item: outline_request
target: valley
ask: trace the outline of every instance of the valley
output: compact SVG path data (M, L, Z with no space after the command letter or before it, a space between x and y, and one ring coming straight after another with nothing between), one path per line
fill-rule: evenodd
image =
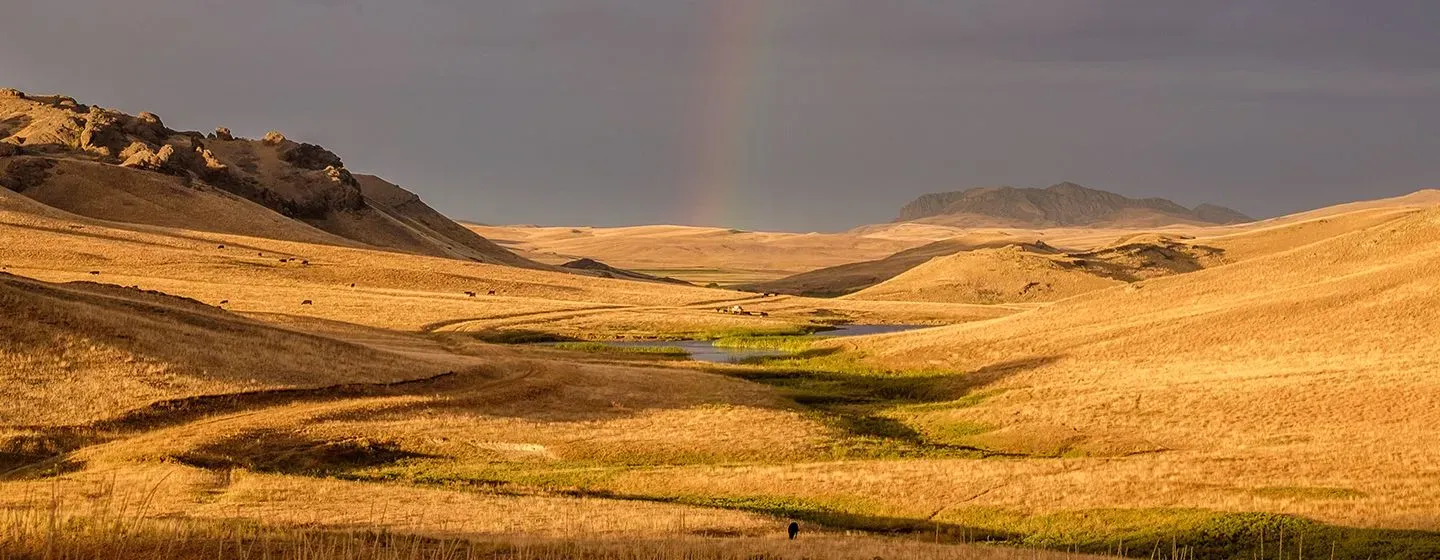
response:
M276 135L260 140L168 130L154 115L131 117L65 99L12 93L5 98L0 158L0 486L0 558L94 557L110 541L152 558L251 557L308 550L353 551L312 558L691 558L920 557L924 558L1251 557L1263 547L1299 546L1345 558L1423 558L1440 554L1439 368L1440 197L1434 190L1252 222L1200 223L1220 210L1187 210L1190 221L1047 223L896 222L829 234L767 233L681 226L614 228L459 225L391 182L346 171L333 152ZM706 349L742 352L731 359L690 359ZM792 543L783 530L793 519L802 535ZM609 267L561 267L581 258Z

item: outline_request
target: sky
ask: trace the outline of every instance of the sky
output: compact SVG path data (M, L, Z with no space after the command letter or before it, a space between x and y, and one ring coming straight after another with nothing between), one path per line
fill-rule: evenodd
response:
M15 0L0 18L0 85L34 93L60 93L127 112L154 111L172 128L207 131L221 125L253 138L271 129L336 151L353 171L377 174L410 189L451 217L496 224L607 225L671 223L789 231L834 231L893 219L902 205L920 194L999 185L1041 187L1066 180L1131 196L1162 196L1190 206L1207 201L1264 217L1440 185L1440 2L1426 0L220 0Z

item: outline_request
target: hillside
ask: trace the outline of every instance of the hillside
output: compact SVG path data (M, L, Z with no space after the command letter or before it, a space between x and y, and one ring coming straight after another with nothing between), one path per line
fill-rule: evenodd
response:
M1123 290L1103 290L977 326L961 326L879 337L855 343L879 361L972 370L992 364L998 355L1009 361L1041 360L1000 384L1012 390L966 416L991 422L1022 401L1027 411L1023 424L1060 423L1074 427L1083 441L1145 438L1169 448L1211 448L1246 444L1277 437L1343 447L1376 446L1412 454L1433 452L1397 442L1435 431L1433 400L1440 388L1434 375L1440 343L1433 335L1440 322L1440 208L1411 212L1373 224L1362 223L1321 240L1227 265L1183 275L1146 280ZM1142 427L1128 408L1092 408L1099 400L1136 401L1148 411ZM1225 433L1208 432L1206 426L1227 425ZM1060 387L1085 387L1080 393Z
M731 284L769 280L820 268L880 258L893 253L959 234L956 228L918 224L889 224L841 233L807 233L757 232L708 227L657 225L608 228L469 225L470 229L517 253L537 261L555 265L588 257L616 267L658 276L668 276L698 284L718 283Z
M1039 242L1039 238L998 232L977 232L933 242L899 252L880 259L851 263L814 270L770 281L741 285L739 289L758 292L768 292L819 297L830 297L851 293L887 280L936 257L979 249L1004 247L1015 244Z
M903 207L896 221L903 222L915 221L961 227L1054 227L1077 226L1128 227L1156 227L1174 224L1224 224L1250 222L1251 218L1231 209L1207 204L1190 209L1161 198L1135 199L1066 182L1043 189L1006 187L976 188L963 191L926 194Z
M683 285L692 285L684 281L666 277L661 277L619 269L598 261L587 258L583 258L561 264L561 268L589 271L597 275L608 278L668 283Z
M917 301L986 304L1054 301L1095 290L1149 278L1195 271L1206 266L1223 262L1223 251L1216 248L1190 244L1164 237L1155 236L1151 239L1124 239L1111 246L1085 252L1065 253L1047 245L1026 243L997 248L976 249L934 258L883 282L843 297L853 299L883 301Z
M0 311L7 319L0 323L0 388L6 395L26 395L0 410L0 427L18 424L71 424L103 419L157 401L208 394L400 380L442 373L444 366L406 360L364 347L272 327L197 301L157 292L91 282L47 283L0 272Z
M372 176L353 176L337 155L317 145L295 142L274 131L258 141L236 137L223 127L210 135L168 129L154 113L134 115L79 103L65 96L31 96L15 90L0 90L0 186L74 214L112 221L350 246L370 246L412 253L535 268L542 266L514 255L444 217L409 192Z

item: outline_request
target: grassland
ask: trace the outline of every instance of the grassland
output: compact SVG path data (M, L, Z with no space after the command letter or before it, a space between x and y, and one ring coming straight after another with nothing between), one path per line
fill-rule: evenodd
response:
M562 342L555 344L556 348L563 350L607 354L634 354L669 359L685 359L689 357L689 353L684 349L677 346L619 346L595 342Z
M15 558L82 558L116 548L157 557L428 558L677 558L822 557L1017 558L1076 550L1138 557L1253 558L1260 550L1314 556L1433 558L1440 526L1435 370L1437 216L1431 211L1396 205L1211 232L1204 242L1229 249L1232 263L1108 288L1051 303L988 305L817 299L610 280L340 246L101 222L56 212L0 190L0 266L17 276L0 279L0 384L8 398L0 412L0 546ZM795 354L726 367L599 350L616 340L710 339L723 346L782 349ZM843 340L805 335L842 322L935 325L932 329ZM803 524L801 541L782 539L791 518ZM768 317L715 313L735 304ZM963 544L989 540L1012 548Z

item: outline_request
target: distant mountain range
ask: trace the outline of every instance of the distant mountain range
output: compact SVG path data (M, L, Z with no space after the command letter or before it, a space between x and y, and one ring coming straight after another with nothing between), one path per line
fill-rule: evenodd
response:
M969 227L1042 227L1075 226L1150 227L1179 223L1200 224L1228 224L1255 221L1250 217L1235 210L1206 203L1191 209L1162 198L1135 199L1109 192L1085 187L1074 183L1066 182L1043 188L985 187L953 192L925 194L901 208L897 222L920 222Z

